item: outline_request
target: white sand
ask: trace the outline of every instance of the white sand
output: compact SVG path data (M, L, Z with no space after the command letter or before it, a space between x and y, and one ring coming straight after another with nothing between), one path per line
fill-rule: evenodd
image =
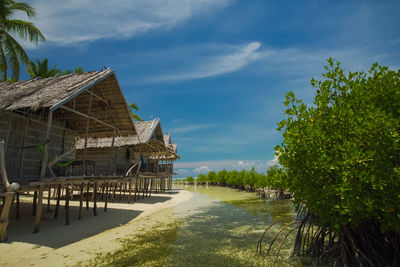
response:
M110 252L119 248L120 244L119 240L146 230L159 223L168 223L174 219L173 207L191 198L193 194L187 191L176 191L154 194L148 198L142 199L132 204L127 204L126 198L119 203L109 203L107 212L103 211L104 202L98 202L98 216L93 216L92 207L92 202L90 202L90 210L84 209L82 221L77 219L79 202L75 201L70 202L71 207L70 214L70 225L66 226L64 218L64 207L60 206L58 219L53 219L54 212L46 213L46 204L43 208L43 214L39 233L33 234L33 220L31 204L31 199L22 198L21 213L21 219L15 220L15 209L11 215L11 220L8 230L8 241L0 244L0 266L58 266L73 265L93 258L98 253ZM43 203L48 203L46 198ZM118 196L115 202L119 202Z

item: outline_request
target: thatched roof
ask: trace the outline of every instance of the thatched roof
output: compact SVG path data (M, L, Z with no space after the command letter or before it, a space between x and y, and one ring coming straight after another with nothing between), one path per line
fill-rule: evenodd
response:
M181 156L177 155L177 144L172 143L171 135L167 134L163 137L167 151L168 152L163 155L157 155L149 157L152 159L165 160L173 160L180 159L180 157Z
M172 141L171 140L171 136L169 134L165 134L164 137L164 141L165 145L167 145L171 143Z
M88 114L89 99L92 98L92 106L90 112L90 116L104 122L103 124L98 121L90 119L90 136L95 138L109 136L113 131L112 127L116 127L118 131L117 135L132 135L136 133L130 112L117 80L114 71L107 69L102 71L77 74L71 74L59 77L43 78L45 79L38 78L27 81L22 81L13 83L5 82L0 83L0 111L5 110L14 111L23 110L27 112L32 112L40 110L49 110L54 111L58 118L60 117L65 118L82 138L85 134L85 129L87 120L76 114ZM72 109L77 112L71 112Z
M156 140L164 144L162 132L160 123L159 119L155 119L151 121L146 121L134 122L136 130L139 135L133 135L122 137L116 137L114 141L114 146L116 147L129 146L136 145L140 143L144 144L148 143L153 140ZM112 142L112 138L89 138L87 144L87 148L102 148L111 147ZM84 149L84 139L78 140L76 148L79 149Z

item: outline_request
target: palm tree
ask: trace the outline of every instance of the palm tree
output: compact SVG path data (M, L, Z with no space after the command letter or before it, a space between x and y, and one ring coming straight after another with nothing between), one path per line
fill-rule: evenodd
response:
M139 109L138 105L137 104L132 102L130 105L129 104L131 114L134 120L140 121L144 121L143 120L141 117L134 113L134 111L138 111Z
M45 38L38 28L35 27L33 23L21 20L12 19L12 17L16 11L22 11L30 18L36 15L35 10L28 4L11 0L0 0L0 70L1 80L6 81L7 79L7 70L11 69L11 76L12 80L18 80L20 72L20 63L29 64L29 59L26 53L20 44L13 38L11 34L15 34L21 38L37 44L39 40L45 40Z
M61 72L57 69L56 70L57 65L56 65L51 69L49 69L48 64L48 60L47 58L42 61L36 60L36 65L34 62L30 62L28 66L27 67L27 71L31 77L32 78L38 78L36 77L42 78L46 78L56 76L56 75Z
M69 70L61 71L57 74L59 75L57 76L60 76L66 75L74 73L79 74L84 73L84 71L83 67L79 66L77 67L73 70L67 69Z

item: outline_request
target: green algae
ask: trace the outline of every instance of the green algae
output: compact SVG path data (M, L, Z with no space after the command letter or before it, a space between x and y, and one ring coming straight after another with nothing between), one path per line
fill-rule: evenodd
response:
M175 206L173 222L165 222L165 224L158 224L144 232L127 238L121 241L121 248L110 253L100 255L86 265L93 266L243 266L307 266L303 259L296 259L291 256L295 235L291 233L282 245L279 259L276 254L282 239L277 239L269 254L265 253L269 243L283 226L293 220L294 214L291 200L268 200L257 197L254 192L245 192L233 189L212 186L208 187L204 186L185 186L185 190L192 191L195 196L188 201ZM267 226L278 219L286 219L286 222L279 223L270 229L266 235L262 255L256 253L257 242Z

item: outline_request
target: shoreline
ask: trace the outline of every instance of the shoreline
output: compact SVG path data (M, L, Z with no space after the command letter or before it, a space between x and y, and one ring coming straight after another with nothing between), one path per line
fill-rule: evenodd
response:
M52 213L44 214L43 222L39 233L32 235L33 219L29 214L30 210L28 205L24 204L22 218L18 220L12 219L9 226L8 241L0 244L0 253L2 257L2 266L41 266L45 265L56 266L75 265L89 261L99 253L109 253L121 247L119 240L145 232L153 226L160 223L165 224L174 220L173 207L188 200L194 195L188 191L175 189L171 191L154 194L149 198L141 199L132 204L123 203L108 203L108 212L102 212L103 202L98 202L99 213L96 217L91 214L91 209L85 212L82 220L75 219L74 212L78 209L76 201L69 202L72 206L71 213L71 223L67 227L63 223L63 211L60 207L61 215L57 220L51 217Z

